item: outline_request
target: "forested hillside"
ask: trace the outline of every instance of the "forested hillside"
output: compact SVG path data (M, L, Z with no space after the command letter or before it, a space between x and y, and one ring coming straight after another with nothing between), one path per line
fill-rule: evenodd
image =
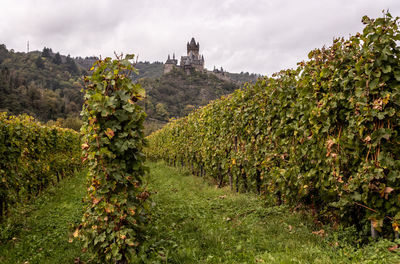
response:
M64 118L78 115L82 105L81 84L80 80L82 72L77 66L72 58L68 56L62 56L58 53L54 54L51 49L45 48L42 53L37 51L28 53L15 52L7 49L5 45L0 45L0 111L6 111L13 114L27 113L43 121L53 120L59 118Z
M194 72L190 75L188 75L183 71L178 69L164 75L158 79L142 79L140 82L147 92L147 97L146 110L149 115L160 120L167 120L171 117L181 117L186 115L195 108L206 104L210 101L218 98L223 95L228 94L239 88L237 84L219 79L215 75L198 72Z
M156 62L151 63L147 61L143 61L145 62L137 62L135 65L135 69L137 70L137 74L134 74L130 77L135 81L141 78L159 78L162 76L163 72L163 68L164 64L161 62L156 61Z
M74 58L56 53L45 47L42 51L24 52L15 52L4 45L0 45L0 111L5 111L14 114L26 113L43 122L57 123L58 125L75 129L79 129L80 125L79 114L82 107L83 97L81 93L82 85L82 76L90 73L90 68L99 58L94 56L82 58L80 57ZM226 80L221 79L210 73L193 72L190 76L181 71L177 70L163 76L163 62L135 62L137 73L130 75L133 80L142 84L147 93L147 99L142 103L148 116L146 123L146 129L147 133L159 128L171 118L183 117L191 111L206 104L210 101L232 92L245 82L254 82L259 75L246 73L231 73L225 72Z

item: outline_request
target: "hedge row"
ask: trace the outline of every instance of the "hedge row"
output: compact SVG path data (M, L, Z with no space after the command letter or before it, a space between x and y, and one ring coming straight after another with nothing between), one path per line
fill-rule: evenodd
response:
M173 121L148 137L149 145L146 151L149 157L189 166L193 173L213 177L221 186L229 184L238 191L253 191L275 198L278 203L286 203L294 206L300 204L305 205L329 219L359 224L371 220L376 229L380 230L386 217L397 231L400 223L400 63L400 58L398 18L393 18L388 13L377 19L363 18L364 30L348 39L336 39L331 47L310 51L308 61L299 63L297 69L282 71L271 78L260 79L256 84L237 91L231 95L215 101L184 118Z
M0 113L0 214L0 218L5 215L7 208L13 205L24 201L40 193L44 188L50 184L55 183L70 173L81 164L80 159L80 143L79 134L72 130L55 127L51 127L45 126L37 122L31 117L26 115L17 116L10 116L5 113Z

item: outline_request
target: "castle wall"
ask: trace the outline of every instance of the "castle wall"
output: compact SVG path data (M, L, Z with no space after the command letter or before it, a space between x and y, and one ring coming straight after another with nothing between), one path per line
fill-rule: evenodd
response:
M191 66L196 70L198 71L202 71L204 68L205 67L201 64L193 64Z
M176 66L173 64L164 64L164 74L171 72Z
M207 73L212 74L218 78L225 81L231 81L231 79L226 75L222 72L207 71Z

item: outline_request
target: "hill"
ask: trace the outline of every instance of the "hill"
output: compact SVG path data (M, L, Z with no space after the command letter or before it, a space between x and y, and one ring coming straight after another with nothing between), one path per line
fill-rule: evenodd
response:
M78 57L74 58L56 53L45 47L42 51L22 52L15 52L4 45L0 45L0 111L5 111L17 115L25 112L43 122L52 122L57 120L59 125L76 129L80 128L79 114L82 108L83 96L80 92L83 84L82 76L87 73L98 57ZM145 108L148 115L146 126L146 134L159 128L171 118L183 117L192 110L224 95L231 93L245 82L254 82L259 75L246 73L232 73L224 72L223 76L210 72L194 72L190 75L186 75L183 71L175 70L163 76L163 62L136 62L135 68L138 70L138 74L132 74L132 80L141 83L147 91L148 98L142 104Z
M138 70L138 74L133 74L131 78L135 81L140 79L141 78L159 78L162 76L163 72L163 63L161 62L155 62L151 63L147 61L143 62L139 62L135 64L135 68Z
M77 116L82 106L82 96L80 92L82 85L81 78L83 71L79 69L72 58L68 56L62 56L58 53L54 54L50 49L46 48L41 52L37 51L26 53L8 50L5 45L0 45L0 111L6 111L13 114L27 113L42 121L54 120L58 118L65 118L69 116Z
M147 94L147 98L144 103L145 110L148 115L148 119L146 123L147 133L159 128L171 118L177 118L182 117L200 106L206 105L209 101L214 100L224 95L231 93L240 87L238 83L222 80L212 74L194 71L189 75L178 69L176 69L156 79L150 78L143 78L138 80L145 89Z

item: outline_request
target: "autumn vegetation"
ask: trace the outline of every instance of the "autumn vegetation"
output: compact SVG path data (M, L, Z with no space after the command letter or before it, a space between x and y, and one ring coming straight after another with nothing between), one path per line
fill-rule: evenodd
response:
M0 109L6 111L0 113L0 263L312 263L396 263L400 261L398 232L400 224L400 102L400 39L399 18L385 12L382 18L373 19L363 16L364 31L348 38L334 39L332 46L310 51L308 60L299 63L297 68L283 71L248 84L228 95L237 85L204 73L194 72L191 76L177 70L160 77L160 64L140 63L150 79L141 79L135 67L133 55L116 55L116 59L106 58L73 59L46 48L41 52L17 53L0 44ZM170 122L146 138L144 128L147 111L153 121L147 132L161 127L160 123ZM241 73L232 77L239 82L255 76ZM83 66L93 59L95 63L87 72ZM378 231L381 239L370 238L371 231ZM225 95L200 108L210 100ZM77 93L83 85L83 96ZM40 73L28 71L33 67ZM81 119L77 114L82 106Z
M399 177L400 167L399 157L400 95L400 56L398 19L387 13L383 17L375 19L363 18L364 30L348 39L336 38L331 46L309 52L309 60L298 64L298 68L279 72L270 78L262 78L254 85L250 85L227 96L215 101L184 118L171 122L162 129L149 136L148 156L154 159L162 159L172 165L185 164L194 174L213 178L221 187L227 185L239 192L254 192L266 197L275 197L276 203L308 208L319 218L326 221L354 225L360 230L369 231L371 222L374 228L392 239L398 231L400 223Z

